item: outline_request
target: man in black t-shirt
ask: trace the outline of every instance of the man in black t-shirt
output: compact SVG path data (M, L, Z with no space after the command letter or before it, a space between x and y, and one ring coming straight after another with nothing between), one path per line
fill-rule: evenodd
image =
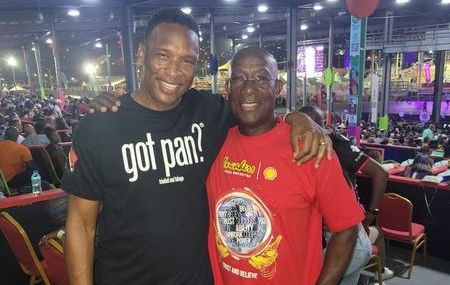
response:
M357 193L356 174L360 171L365 175L372 179L371 199L367 210L366 208L365 218L362 223L368 232L369 236L370 242L378 247L379 251L379 256L383 266L383 280L393 276L393 272L388 268L384 267L385 261L385 256L384 237L381 231L378 227L370 227L379 211L379 207L381 199L384 194L388 178L388 173L383 169L381 165L367 155L362 151L347 138L336 132L332 132L329 136L333 144L333 148L337 155L348 182ZM358 255L354 253L351 263L344 279L340 284L352 284L352 281L347 283L346 278L350 279L359 277L359 271L366 263L357 264L362 260L354 257ZM317 123L323 126L324 118L324 114L321 109L315 106L308 105L300 108L299 111L308 115ZM363 248L358 248L358 241L355 251L365 252ZM361 233L358 239L364 238Z
M219 150L233 119L223 99L219 96L190 89L194 76L199 50L198 27L193 18L174 8L162 10L153 16L146 30L143 48L145 70L139 91L120 97L120 108L117 112L97 113L86 117L78 125L70 152L71 172L64 177L62 188L70 194L66 228L65 249L69 278L73 284L108 284L159 284L208 285L213 283L207 248L208 216L208 207L204 184L211 164ZM303 160L315 155L319 147L320 134L311 135L311 127L305 126L310 138L303 150L309 153Z

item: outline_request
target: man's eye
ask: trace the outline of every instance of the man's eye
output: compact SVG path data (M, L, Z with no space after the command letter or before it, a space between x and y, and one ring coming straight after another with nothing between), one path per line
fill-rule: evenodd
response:
M187 64L192 65L196 65L196 62L194 60L190 59L186 59L183 61Z
M268 81L270 80L269 76L265 75L257 75L256 77L255 75L255 80L259 82L263 82Z
M241 82L245 81L245 77L242 75L235 75L237 76L232 76L231 80L235 82Z
M161 59L167 59L167 55L164 53L157 53L157 56Z

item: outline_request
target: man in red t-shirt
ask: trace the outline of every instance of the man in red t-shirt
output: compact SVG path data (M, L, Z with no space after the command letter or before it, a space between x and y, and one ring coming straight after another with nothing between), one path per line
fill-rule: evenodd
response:
M313 161L299 166L292 165L289 135L289 129L284 122L274 115L275 96L282 88L281 82L277 80L277 65L274 57L262 48L250 47L239 51L233 59L231 77L228 87L230 105L239 125L230 130L226 140L210 171L207 188L210 210L209 250L216 285L273 284L299 284L303 285L324 284L337 284L346 268L356 240L357 226L364 217L353 192L346 182L336 155L316 168ZM333 233L326 255L323 260L321 243L322 229L322 219Z

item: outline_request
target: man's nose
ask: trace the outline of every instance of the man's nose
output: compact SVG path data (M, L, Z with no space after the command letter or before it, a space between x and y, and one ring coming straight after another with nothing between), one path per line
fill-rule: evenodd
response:
M175 79L181 75L182 73L179 63L175 60L173 60L169 62L165 69L167 74L172 78L170 79Z
M242 92L246 93L247 94L255 93L257 89L255 83L255 81L251 79L248 79L244 81L242 87Z

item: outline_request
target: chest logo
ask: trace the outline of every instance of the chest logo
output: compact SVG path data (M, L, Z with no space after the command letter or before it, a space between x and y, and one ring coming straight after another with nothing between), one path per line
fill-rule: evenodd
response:
M254 174L256 167L252 165L245 160L240 161L231 161L228 156L225 156L223 160L223 169L239 173L248 174Z
M264 177L266 180L270 180L272 181L276 179L277 175L277 170L273 167L268 167L264 169L263 173Z

